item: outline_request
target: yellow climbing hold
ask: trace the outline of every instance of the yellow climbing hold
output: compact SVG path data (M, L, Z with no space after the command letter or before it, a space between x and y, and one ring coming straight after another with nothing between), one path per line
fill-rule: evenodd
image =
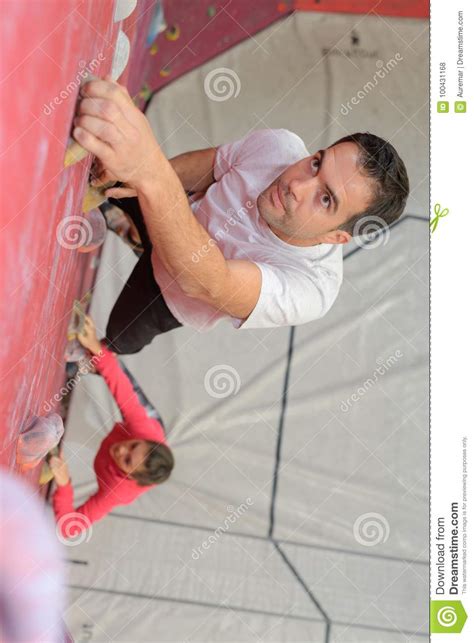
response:
M160 70L160 76L165 77L169 76L171 72L171 71L169 68L165 67Z
M156 55L156 54L158 51L158 47L156 43L154 43L151 47L149 52L151 56L152 55Z
M111 181L97 188L89 185L86 193L84 196L82 204L82 212L84 213L96 208L107 200L107 198L105 195L105 190L111 187L115 184L115 181Z
M66 153L64 160L64 167L68 167L84 159L90 153L86 150L75 141L71 139L71 141L67 148Z
M39 484L40 486L48 483L52 480L54 476L52 471L47 462L45 461L42 466L41 472L39 480Z
M180 36L180 29L178 25L172 25L172 26L168 28L165 32L165 36L167 40L172 41L173 41L177 40Z

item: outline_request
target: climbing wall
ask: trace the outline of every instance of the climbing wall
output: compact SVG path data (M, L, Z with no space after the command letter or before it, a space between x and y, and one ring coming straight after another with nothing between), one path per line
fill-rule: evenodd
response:
M294 0L293 8L297 11L337 12L359 14L366 14L376 16L390 16L420 18L429 18L429 0L334 0L333 0Z
M293 0L283 2L275 0L221 0L216 2L211 0L164 0L163 5L167 28L157 35L149 50L149 57L144 70L145 82L144 93L160 89L185 73L200 66L205 62L253 35L274 22L290 14L293 8Z
M277 20L284 20L294 11L316 11L328 13L357 13L362 14L427 18L429 14L429 0L356 0L301 0L236 0L163 0L162 6L167 28L153 31L153 18L146 51L143 55L143 74L141 87L134 81L132 85L134 93L140 96L140 100L147 101L151 94L188 72L243 41L248 39ZM255 43L255 50L265 45Z
M153 0L142 0L128 18L115 20L115 0L51 0L47 2L19 0L3 0L0 33L2 48L0 75L0 98L2 109L0 136L0 170L4 188L1 192L0 253L0 298L2 302L0 363L1 411L2 416L0 463L14 469L18 434L27 426L33 416L42 416L49 405L58 407L54 398L64 383L64 353L73 300L84 296L92 286L99 259L99 251L85 254L78 251L81 243L73 217L80 215L91 163L90 156L65 169L64 160L80 85L86 73L101 77L112 70L119 32L123 31L130 43L130 60L119 81L126 84L130 74L139 82L149 24L154 4ZM27 475L36 481L39 472L37 468L29 471ZM121 62L115 57L115 71Z
M149 0L84 0L51 0L47 2L20 0L2 0L0 91L3 113L0 135L0 170L6 189L1 194L0 249L1 282L0 293L4 307L1 322L0 371L2 426L0 463L15 468L17 438L34 417L56 408L64 380L64 350L73 301L84 297L93 285L101 250L85 254L79 252L81 230L77 231L77 219L87 185L91 162L90 156L69 167L63 166L80 86L87 76L103 76L108 73L127 86L137 105L144 108L152 92L291 12L291 3L261 0L256 7L250 0L212 3L202 0L181 0L177 2ZM38 474L37 467L27 474L36 481Z

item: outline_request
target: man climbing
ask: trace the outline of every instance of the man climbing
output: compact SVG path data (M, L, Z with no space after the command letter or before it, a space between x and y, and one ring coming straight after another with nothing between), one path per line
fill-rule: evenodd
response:
M405 165L391 144L372 134L353 134L310 156L300 137L284 129L253 131L240 141L180 155L167 161L144 114L135 106L126 89L108 78L84 84L73 136L86 149L98 157L102 171L96 183L117 180L121 184L106 191L108 198L131 216L145 249L111 312L106 334L110 348L117 353L135 353L152 341L154 336L185 324L204 332L224 318L240 329L267 328L302 324L324 316L335 301L342 281L342 247L367 221L382 228L397 220L405 207L409 186ZM198 193L190 204L187 193Z

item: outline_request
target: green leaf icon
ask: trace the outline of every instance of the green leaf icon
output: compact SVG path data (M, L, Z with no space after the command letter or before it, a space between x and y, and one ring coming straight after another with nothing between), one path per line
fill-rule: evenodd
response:
M467 619L467 615L461 601L450 601L432 600L430 606L430 633L460 633Z

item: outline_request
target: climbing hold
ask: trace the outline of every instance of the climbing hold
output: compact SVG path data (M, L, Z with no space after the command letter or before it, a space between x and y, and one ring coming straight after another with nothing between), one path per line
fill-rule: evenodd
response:
M85 308L83 304L78 300L74 300L72 312L70 322L68 327L67 336L68 341L71 341L76 338L78 333L82 332L84 326L86 314Z
M160 76L165 77L169 76L171 72L171 71L169 68L165 67L161 69L159 73L160 73Z
M207 13L208 17L212 17L216 14L216 10L215 6L211 5L207 8Z
M176 41L180 36L180 29L178 25L172 25L166 30L165 35L166 39L170 41Z
M61 418L58 414L54 413L44 417L35 417L26 430L19 435L16 453L16 462L24 468L31 468L37 465L46 455L46 454L58 444L64 432L64 426Z
M110 74L113 80L117 80L123 73L127 65L130 54L130 41L126 34L121 29L117 35L117 40L112 63L112 68Z
M89 185L83 199L82 208L82 212L84 213L96 208L107 200L105 193L106 189L110 188L117 182L113 181L110 181L99 187L94 187Z
M137 0L116 0L116 3L114 17L114 22L118 22L128 17L135 9L137 4Z
M70 142L67 147L66 154L64 160L64 167L68 167L84 159L89 153L88 151L78 144L75 140L71 138Z
M151 47L149 52L151 56L152 55L156 55L156 54L158 51L158 47L156 43L154 43Z
M156 4L153 15L151 19L149 28L146 40L146 46L151 46L154 41L159 33L163 32L167 27L164 16L163 8L161 0L159 0Z
M39 485L42 486L48 483L52 480L54 476L52 471L47 462L43 462L39 480Z
M140 98L144 99L146 101L151 97L152 93L151 89L150 88L147 84L144 84L141 89L139 93Z

